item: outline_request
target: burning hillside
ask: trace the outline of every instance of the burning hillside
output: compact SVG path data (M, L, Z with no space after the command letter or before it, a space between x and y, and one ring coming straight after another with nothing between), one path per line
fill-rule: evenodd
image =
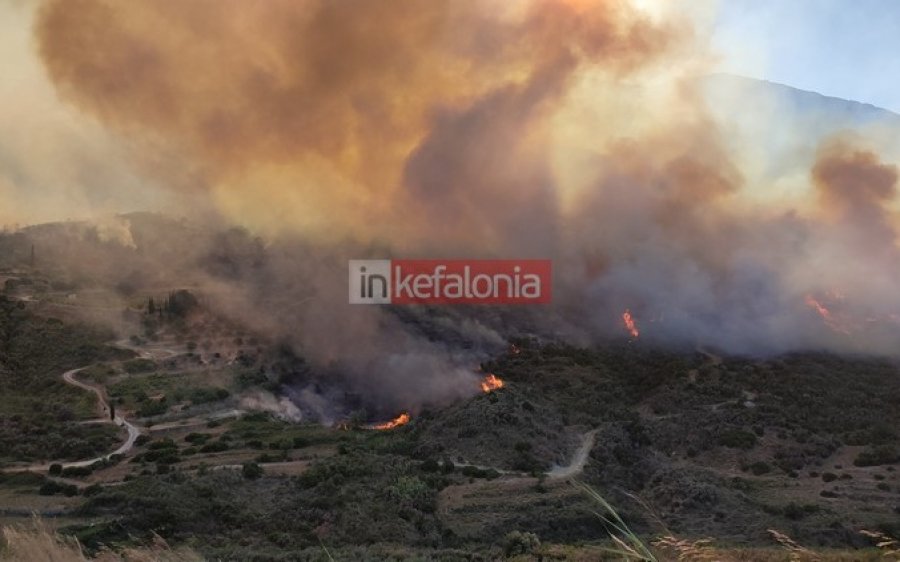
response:
M368 429L377 430L390 430L405 425L410 422L411 416L405 412L395 418L386 422L374 424L365 427Z
M638 329L634 318L630 311L626 309L622 315L622 319L626 329L630 336L635 339L639 337L640 333Z
M849 329L842 324L839 320L837 320L831 310L823 303L821 299L818 299L811 294L805 295L805 303L820 316L825 325L834 331L842 334L849 335L850 333Z
M488 393L500 389L504 387L504 382L493 374L488 374L483 380L480 385L483 392Z
M490 4L474 0L444 3L391 0L390 9L323 0L162 4L137 0L112 7L104 0L46 0L28 9L33 35L22 44L52 91L55 110L63 111L120 149L91 153L91 162L123 162L130 181L71 164L47 161L36 167L72 177L42 178L40 185L73 185L80 201L128 200L127 209L151 200L190 217L163 232L149 233L144 219L97 220L71 243L36 237L38 254L70 269L69 279L93 278L128 295L162 285L197 287L221 313L304 358L303 368L336 379L323 398L320 385L292 379L285 391L308 410L346 410L322 406L342 390L370 401L371 411L399 412L471 397L484 387L468 366L500 353L510 337L526 336L588 344L622 336L659 346L708 346L728 352L762 355L809 348L894 353L900 340L894 322L870 322L877 337L845 338L857 318L881 318L900 307L893 281L900 276L896 212L897 171L887 131L897 123L887 112L870 113L872 125L841 134L853 122L835 115L835 104L813 126L795 114L798 105L824 103L816 95L778 105L746 84L709 80L711 55L698 15L652 2L528 0ZM551 259L554 273L552 304L520 310L395 310L391 307L347 306L346 269L349 258L445 257ZM27 206L69 215L69 206L49 194L36 205L24 173L0 185L3 213ZM752 136L733 108L770 107L753 119L763 139ZM818 292L823 278L842 288L847 298L836 308ZM766 140L785 137L784 154ZM5 196L11 189L27 202L22 206ZM28 256L29 240L15 254Z

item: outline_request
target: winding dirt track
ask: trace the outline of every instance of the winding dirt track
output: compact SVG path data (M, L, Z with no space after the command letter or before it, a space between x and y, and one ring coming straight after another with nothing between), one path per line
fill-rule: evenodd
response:
M554 480L565 479L577 476L583 471L595 442L597 431L596 429L587 432L583 435L581 444L574 454L569 464L564 466L555 465L546 473L548 478ZM467 463L455 463L454 466L458 468L473 467L482 470L493 470L502 475L531 478L529 474L482 465ZM502 480L501 483L508 483L512 480Z
M117 449L107 455L83 461L79 461L63 464L63 467L77 467L88 466L100 460L104 460L110 456L127 453L132 449L141 431L138 427L129 422L122 416L116 415L113 421L117 426L123 427L128 431L128 436L125 442ZM104 416L103 420L108 420L110 408L102 389L98 387L82 382L75 378L75 375L85 368L80 368L68 371L62 375L63 380L67 383L83 389L92 392L97 396L98 402L101 406Z
M564 479L574 477L582 472L587 461L591 450L594 447L597 430L593 430L584 434L581 445L574 455L569 465L565 466L555 466L547 473L549 478L554 479Z
M105 460L114 455L124 454L130 451L141 433L141 429L128 421L120 415L116 415L114 420L109 419L110 408L102 388L77 380L76 375L87 367L82 367L64 372L62 378L64 382L95 394L104 416L95 420L90 420L91 423L107 423L111 422L120 427L124 427L128 433L127 439L115 450L105 455L87 460L59 463L64 468L89 466L99 461ZM18 467L10 467L2 470L9 472L44 471L48 470L52 462Z

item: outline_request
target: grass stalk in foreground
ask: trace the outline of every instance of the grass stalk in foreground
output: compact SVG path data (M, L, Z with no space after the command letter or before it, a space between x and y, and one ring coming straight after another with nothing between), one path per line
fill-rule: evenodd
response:
M636 560L646 562L659 562L659 560L647 544L642 541L630 528L614 508L606 499L590 486L579 481L574 481L574 485L585 493L603 509L594 512L602 521L612 529L608 531L611 539L618 548L605 549L610 553L618 555L628 560Z

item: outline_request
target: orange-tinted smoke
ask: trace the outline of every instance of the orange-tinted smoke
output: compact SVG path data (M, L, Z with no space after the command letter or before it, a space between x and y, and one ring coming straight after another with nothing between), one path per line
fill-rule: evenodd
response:
M439 115L462 110L498 92L520 87L524 93L519 103L538 105L562 94L561 85L583 63L598 64L617 74L637 68L666 50L676 35L674 28L648 22L619 0L572 2L538 0L520 2L391 0L380 2L336 2L328 0L196 0L189 2L90 0L45 0L35 29L42 59L62 96L110 127L182 155L186 168L203 176L195 185L227 186L229 203L234 199L300 208L306 213L397 212L396 207L405 207L404 172L409 156L431 132ZM517 139L530 133L516 130Z
M880 247L893 249L896 236L890 205L897 195L898 169L893 165L882 163L875 153L859 147L845 139L838 138L822 145L811 173L826 215L833 223L849 231L857 243L871 249Z

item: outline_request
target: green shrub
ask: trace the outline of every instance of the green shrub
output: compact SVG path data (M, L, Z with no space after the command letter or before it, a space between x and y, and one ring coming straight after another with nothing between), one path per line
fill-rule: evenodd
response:
M891 464L900 461L900 453L897 448L891 445L879 445L874 447L870 447L861 452L854 461L854 465L861 467L875 466Z
M147 400L142 402L139 407L137 414L140 417L150 417L162 415L168 410L168 402L165 396L159 400Z
M151 450L170 449L177 448L176 443L171 439L166 438L166 439L157 440L152 442L147 445L147 448Z
M742 430L736 429L727 431L721 435L718 440L719 445L731 448L747 449L751 449L756 446L758 440L756 434Z
M227 443L220 441L215 441L217 442L208 443L202 446L200 450L203 453L217 452L221 452L225 451L229 449L229 445Z
M430 493L430 487L423 481L415 476L400 476L388 490L388 495L395 500L410 502L416 502L424 499L428 497Z
M44 483L47 479L44 475L31 472L16 472L8 473L0 472L0 484L10 487L29 486L36 486Z
M47 496L58 495L64 495L68 497L74 496L78 494L78 488L74 485L56 482L57 481L48 481L42 485L38 491L39 495Z
M252 480L258 479L263 476L264 472L263 468L258 464L254 462L248 462L243 464L242 469L242 475L245 479Z
M508 557L513 556L526 555L534 553L540 546L540 541L536 534L528 532L513 531L504 536L504 555Z
M195 388L190 390L188 397L192 404L201 404L219 401L227 398L231 395L228 390L221 388Z
M432 459L427 459L420 465L420 469L425 472L438 472L441 468L439 464L436 460Z
M125 362L123 365L125 371L130 374L135 374L148 372L154 370L156 366L155 362L149 359L137 358Z
M82 467L67 467L63 469L60 474L62 477L69 478L76 478L89 476L93 472L93 468L90 466L84 466Z
M819 506L811 504L806 504L802 505L792 502L784 507L783 512L784 516L793 520L799 520L809 515L817 512L820 510Z
M460 472L465 476L471 478L475 478L496 479L500 474L493 468L484 469L472 466L465 466Z

